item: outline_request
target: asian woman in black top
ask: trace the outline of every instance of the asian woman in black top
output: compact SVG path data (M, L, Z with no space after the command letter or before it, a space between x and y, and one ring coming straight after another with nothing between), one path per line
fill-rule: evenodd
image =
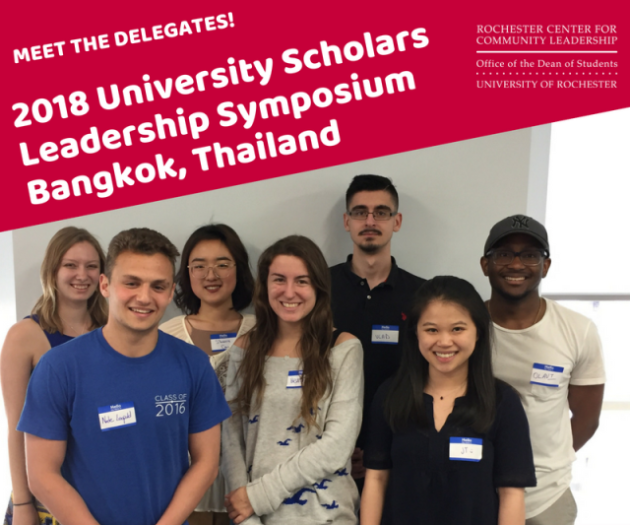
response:
M511 387L493 377L491 363L491 320L483 301L469 282L453 277L436 277L423 285L418 292L410 319L408 337L401 364L396 376L382 385L375 397L368 423L368 444L365 451L364 464L368 470L361 505L361 524L486 525L524 525L524 487L536 484L527 420L518 396Z

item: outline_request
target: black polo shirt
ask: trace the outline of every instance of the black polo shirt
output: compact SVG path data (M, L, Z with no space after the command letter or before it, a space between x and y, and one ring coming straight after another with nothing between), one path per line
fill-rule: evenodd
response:
M364 432L366 419L373 398L380 385L397 370L401 356L402 341L406 337L407 319L417 290L425 280L399 268L392 256L392 268L386 281L370 289L366 280L352 272L352 254L346 262L331 267L332 287L332 307L335 327L356 336L362 343L364 355L365 391L364 397L363 424L357 443L358 447L363 448L365 440ZM373 326L399 326L399 344L380 344L372 342Z
M402 432L393 432L384 418L383 405L392 382L388 381L382 385L374 399L369 425L369 435L364 454L365 468L391 471L386 491L381 525L497 525L499 501L496 489L500 487L529 487L537 485L527 419L517 393L505 383L498 381L496 416L491 428L484 434L457 423L457 412L465 403L465 397L456 399L453 410L438 433L434 425L433 398L424 393L425 414L430 424L426 429L414 426ZM480 461L457 459L459 450L451 447L451 442L463 440L481 440Z

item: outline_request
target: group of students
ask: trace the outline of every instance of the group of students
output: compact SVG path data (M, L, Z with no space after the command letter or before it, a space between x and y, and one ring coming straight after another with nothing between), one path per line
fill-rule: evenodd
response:
M517 391L493 375L493 311L466 280L438 276L426 282L398 268L390 254L391 234L402 227L397 194L388 178L366 175L355 177L347 194L344 223L355 244L354 257L330 270L317 244L299 234L283 238L262 252L254 281L244 245L231 227L217 223L197 229L186 242L176 274L177 249L163 235L145 228L128 230L113 237L106 258L94 236L73 226L60 230L49 243L41 270L43 294L30 315L10 329L1 354L2 385L8 419L12 496L4 525L34 525L44 518L67 525L158 525L250 523L358 523L359 511L361 524L524 524L526 515L524 489L537 483L527 418ZM527 272L515 273L513 264L549 266L547 238L518 251L495 247L515 232L494 227L481 262L513 269L506 286L527 286ZM173 297L183 314L159 326L164 311ZM539 299L533 325L542 320L547 309ZM541 382L553 387L553 370ZM253 303L254 315L241 312ZM390 263L379 269L378 260Z

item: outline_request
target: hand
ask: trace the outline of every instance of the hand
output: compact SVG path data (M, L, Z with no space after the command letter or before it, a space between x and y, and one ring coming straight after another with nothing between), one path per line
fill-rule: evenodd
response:
M243 486L227 494L225 498L225 506L228 512L229 518L234 521L235 524L239 524L252 515L254 512L249 500L247 493L246 488Z
M39 515L33 503L29 505L21 505L13 508L13 525L40 525Z
M352 466L352 470L351 474L354 479L360 479L365 477L366 471L363 465L363 450L359 448L355 448L351 458Z

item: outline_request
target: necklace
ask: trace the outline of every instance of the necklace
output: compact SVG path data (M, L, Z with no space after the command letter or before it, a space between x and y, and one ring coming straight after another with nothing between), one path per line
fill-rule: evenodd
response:
M528 326L522 328L527 328L534 325L535 324L539 321L541 317L540 315L543 308L544 303L543 299L539 296L539 303L534 317L532 321ZM492 319L494 320L494 317L492 313L491 305L490 301L486 301L487 308L491 318Z
M452 389L447 391L440 395L431 388L426 388L426 393L430 395L435 399L438 395L440 400L444 400L444 397L458 397L457 393L466 393L467 381ZM433 392L435 394L433 397Z
M540 313L541 313L542 307L544 303L543 302L542 298L539 297L539 305L532 323L532 326L538 322Z

